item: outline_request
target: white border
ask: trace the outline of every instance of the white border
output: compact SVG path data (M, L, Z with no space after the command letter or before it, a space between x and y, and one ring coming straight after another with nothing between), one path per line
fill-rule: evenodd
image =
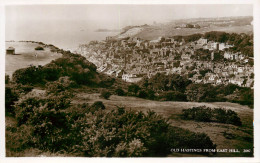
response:
M24 162L63 162L65 163L74 161L83 162L89 161L97 163L106 161L107 162L121 162L125 161L132 162L157 162L161 161L166 162L210 162L230 162L228 163L236 162L260 162L259 137L260 126L259 112L259 108L260 104L257 98L260 97L260 88L258 82L260 78L259 70L260 52L260 33L259 31L260 27L260 0L181 0L183 1L177 0L94 0L47 0L43 1L37 0L2 0L0 3L0 43L1 41L0 48L0 71L0 75L2 80L0 80L1 89L0 94L0 107L1 105L0 114L0 162L15 162L19 163ZM255 145L254 158L239 158L235 157L229 158L190 158L192 157L184 158L133 158L115 158L111 159L105 158L42 158L5 158L5 130L4 97L4 85L5 63L5 57L4 53L5 45L5 18L4 5L29 5L31 4L39 4L37 5L46 4L112 4L253 4L254 6L254 44L255 76L255 91L254 124L254 137Z
M0 90L0 113L0 152L0 159L4 156L5 152L5 117L4 119L5 113L5 90L5 79L4 81L5 75L5 20L4 7L1 3L0 6L0 55L0 78Z

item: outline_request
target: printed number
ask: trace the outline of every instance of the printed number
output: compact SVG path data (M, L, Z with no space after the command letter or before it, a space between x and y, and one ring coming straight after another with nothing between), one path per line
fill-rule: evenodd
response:
M243 152L250 152L250 149L243 149Z

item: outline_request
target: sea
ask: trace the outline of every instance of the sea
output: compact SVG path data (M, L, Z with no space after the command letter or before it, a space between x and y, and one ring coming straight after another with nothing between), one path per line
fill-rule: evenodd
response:
M120 33L118 32L103 32L87 31L82 30L78 31L73 31L72 33L66 34L64 35L66 36L58 35L57 35L55 39L51 39L45 38L37 40L38 41L40 41L44 43L52 44L60 48L61 49L73 51L77 50L80 44L86 44L90 42L91 41L100 41L105 40L107 36L115 36Z
M98 28L92 28L84 24L77 25L72 22L67 23L61 22L55 24L51 23L49 25L45 25L48 23L35 22L29 26L29 25L25 23L19 23L12 25L14 26L9 25L6 29L6 41L14 40L15 41L37 41L42 42L46 44L52 44L56 46L61 49L75 51L80 44L86 44L92 41L100 41L105 40L107 36L115 36L119 34L119 31L107 31L97 32Z

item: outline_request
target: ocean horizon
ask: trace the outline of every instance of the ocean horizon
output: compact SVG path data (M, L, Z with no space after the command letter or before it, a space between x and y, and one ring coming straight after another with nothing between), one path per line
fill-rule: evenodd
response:
M36 31L33 35L33 32L25 37L16 37L6 38L6 41L12 41L10 40L19 41L35 41L42 42L46 44L52 44L56 46L61 49L73 51L77 50L80 44L86 44L93 40L100 41L105 40L107 36L115 36L119 34L120 32L113 31L103 32L98 32L94 30L80 29L71 31L70 29L57 32L55 32L50 29L49 31L47 30L43 33L42 33L35 35Z

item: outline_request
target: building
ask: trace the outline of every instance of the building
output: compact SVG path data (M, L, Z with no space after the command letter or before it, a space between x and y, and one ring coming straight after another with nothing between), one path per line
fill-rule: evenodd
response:
M136 83L142 79L142 77L139 77L135 74L123 74L122 76L122 80L126 81L127 82Z
M224 43L220 43L219 46L219 50L224 50L226 48L226 44Z
M200 38L197 42L197 44L202 45L207 44L207 39Z
M6 48L6 54L16 55L15 54L15 48L11 47L10 46L7 50Z

